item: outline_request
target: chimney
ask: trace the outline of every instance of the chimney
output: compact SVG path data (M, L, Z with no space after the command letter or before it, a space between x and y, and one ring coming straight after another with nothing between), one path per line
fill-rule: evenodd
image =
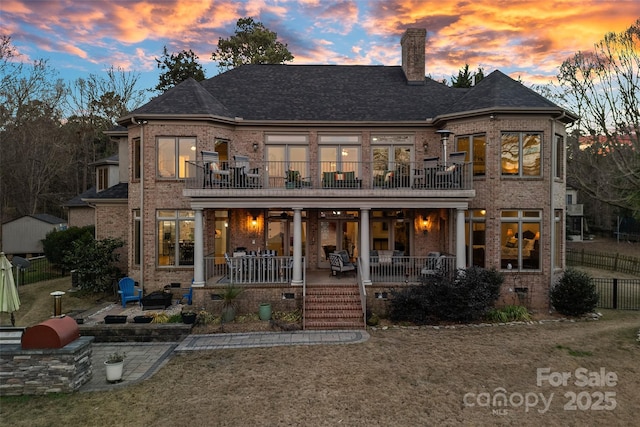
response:
M426 29L414 28L409 28L402 37L401 41L402 53L402 67L409 85L425 85L425 53Z

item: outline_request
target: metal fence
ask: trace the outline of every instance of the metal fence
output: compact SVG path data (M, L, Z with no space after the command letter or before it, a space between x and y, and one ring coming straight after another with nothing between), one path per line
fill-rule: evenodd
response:
M62 270L50 264L46 257L42 256L42 257L29 258L29 266L25 268L14 268L14 277L15 283L19 286L27 284L35 283L40 281L63 277L68 274Z
M599 295L599 300L598 307L612 309L635 310L640 310L640 279L627 279L605 278L594 278L593 280Z
M621 254L619 253L593 252L582 250L578 250L566 249L566 259L567 265L576 266L581 266L624 273L628 274L632 274L640 276L640 258Z

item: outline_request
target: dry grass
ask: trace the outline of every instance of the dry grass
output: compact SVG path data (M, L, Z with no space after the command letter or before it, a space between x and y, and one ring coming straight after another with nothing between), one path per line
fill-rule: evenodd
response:
M50 293L56 291L63 291L67 293L62 298L62 313L70 313L76 311L83 311L88 310L97 305L115 301L116 297L112 295L102 294L89 294L82 292L68 292L71 287L71 278L69 276L61 278L25 285L19 287L19 293L21 304L20 308L15 314L16 326L33 326L51 317L54 309L53 298ZM10 316L6 313L0 313L0 325L5 326L10 326Z
M546 324L447 328L395 328L372 330L370 341L355 345L280 347L199 352L176 356L150 379L127 388L112 391L55 396L4 398L0 400L0 415L4 426L47 426L51 425L150 426L214 425L227 426L307 426L346 425L353 426L484 425L565 426L598 425L637 426L637 397L640 392L640 345L636 340L640 322L640 312L606 311L600 321L552 322ZM498 408L465 405L465 400L478 403L468 393L493 395L503 388L509 396L542 396L551 402L546 412L540 400L534 409L511 404ZM605 392L612 393L617 406L612 410L564 410L572 392L594 402ZM575 384L575 371L582 367L594 375L602 368L617 375L616 386L581 387ZM548 368L555 372L569 372L572 376L565 386L537 385L537 368ZM50 311L52 289L45 287L42 291ZM30 309L23 319L36 319ZM263 329L267 322L258 322Z
M199 352L175 357L151 379L125 389L60 396L5 398L0 401L3 425L22 426L72 425L133 426L218 425L233 426L257 425L264 426L286 425L305 426L336 425L362 426L471 425L637 425L637 398L640 386L640 346L634 339L640 324L640 312L607 312L602 320L552 323L541 325L525 325L447 329L395 329L371 331L371 340L355 345L279 347ZM493 414L490 407L466 406L463 401L467 393L492 393L502 387L508 393L542 393L548 400L553 393L549 411L542 413L542 403L527 412L524 407L508 406L502 415ZM578 387L571 378L567 386L536 385L536 369L546 367L553 371L572 372L581 367L597 373L602 367L618 375L617 385L609 387ZM584 410L564 411L570 393L613 392L617 407L611 411Z

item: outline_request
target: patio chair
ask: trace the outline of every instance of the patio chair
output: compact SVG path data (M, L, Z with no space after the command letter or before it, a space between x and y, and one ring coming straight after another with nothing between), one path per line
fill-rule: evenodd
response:
M193 286L190 286L187 292L182 295L182 298L186 300L187 304L188 305L192 305L193 293ZM193 280L192 283L193 285Z
M331 268L331 275L336 277L339 272L341 276L348 272L354 272L354 274L358 274L356 268L354 264L348 261L345 263L340 253L331 253L329 256Z
M413 172L415 172L414 183L414 187L421 188L435 188L436 178L436 173L439 169L439 157L428 157L423 159L423 169L417 169Z
M445 256L438 252L428 252L427 259L425 267L421 271L421 275L425 278L432 278L440 274L444 266L443 263Z
M208 185L212 188L214 184L221 187L229 187L230 171L222 169L220 166L219 153L210 151L201 151L203 165L204 167L204 176L203 189Z
M323 188L334 188L336 187L336 183L335 178L336 172L331 171L333 172L323 172L322 179L322 184Z
M138 304L141 305L142 295L142 290L134 285L136 284L133 279L129 277L124 277L118 282L119 288L118 293L121 297L121 300L123 308L126 308L126 303L130 301L138 301Z
M462 185L462 174L466 152L455 152L450 154L447 166L444 170L440 170L436 172L436 176L437 186L441 188L460 188Z
M244 188L248 187L255 188L259 187L259 178L260 180L259 168L255 168L251 169L249 159L247 156L242 156L236 155L234 157L235 167L235 171L234 178L237 182L235 184L236 187Z
M310 177L302 177L300 171L296 170L287 170L285 178L285 185L287 189L296 188L311 187Z

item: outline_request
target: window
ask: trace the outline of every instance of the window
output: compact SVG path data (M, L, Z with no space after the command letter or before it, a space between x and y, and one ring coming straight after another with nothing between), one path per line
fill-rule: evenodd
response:
M195 167L194 162L196 158L196 139L192 137L186 138L160 137L157 141L157 174L159 178L186 178L195 175ZM188 161L192 162L191 164L185 163Z
M503 133L501 137L501 167L503 176L533 177L541 175L541 147L542 135L539 133L521 133Z
M355 178L360 178L360 158L361 146L360 137L356 135L338 135L334 136L324 135L319 136L319 153L320 167L319 174L322 179L322 172L355 172Z
M298 171L301 178L308 178L310 174L308 158L309 151L308 146L308 139L306 135L267 135L266 140L267 171L269 178L269 186L274 187L282 187L280 181L284 180L287 175L287 171Z
M194 212L190 210L159 210L157 213L157 264L160 266L192 266L194 259Z
M501 268L505 269L526 270L536 270L540 269L540 245L541 215L540 211L527 211L511 210L501 212Z
M375 186L384 186L389 184L391 175L393 178L393 183L399 186L406 187L410 187L410 180L412 155L412 151L414 144L414 137L409 135L375 135L372 139L373 167L373 178Z
M132 243L133 247L134 265L140 265L141 259L141 249L140 245L141 231L141 222L140 211L141 210L137 209L133 211L133 232L134 234Z
M484 176L486 172L486 167L485 163L486 155L486 136L482 134L480 135L463 136L456 138L457 144L457 151L464 151L467 153L465 161L472 161L473 167L473 176Z
M558 179L563 179L564 163L564 159L565 147L564 138L560 135L555 135L555 173L554 177Z
M140 138L135 138L133 141L133 179L140 179L141 175L141 147Z
M562 268L562 259L561 259L563 240L564 242L563 233L563 218L562 220L563 210L559 209L555 211L554 223L555 227L555 233L554 240L555 238L554 247L554 268Z
M465 237L467 249L467 259L466 266L472 266L485 267L485 252L486 248L485 244L486 224L485 226L486 210L482 209L475 209L465 212L466 218Z
M106 166L96 168L96 188L98 192L105 190L109 187L109 173L107 165Z

